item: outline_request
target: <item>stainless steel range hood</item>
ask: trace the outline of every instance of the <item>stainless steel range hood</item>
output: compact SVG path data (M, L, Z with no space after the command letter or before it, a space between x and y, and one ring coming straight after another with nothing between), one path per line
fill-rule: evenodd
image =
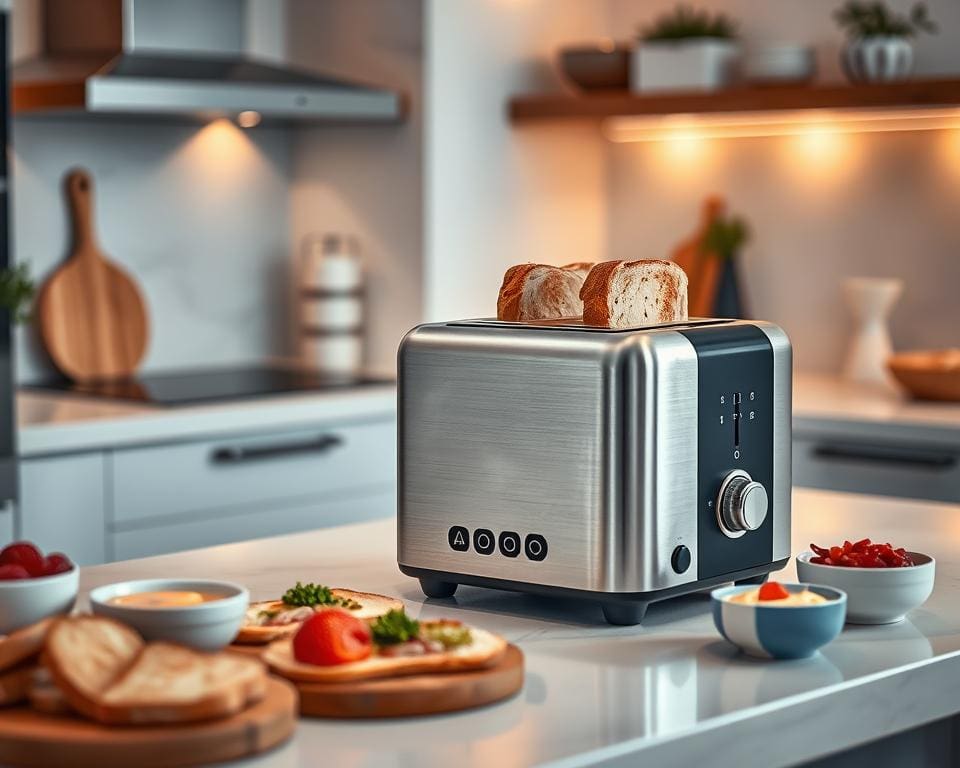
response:
M43 54L13 67L12 99L15 115L39 115L83 112L98 115L176 117L204 120L222 116L237 118L248 127L262 121L398 121L403 115L402 97L397 92L321 76L254 59L245 53L245 24L251 24L245 0L43 0Z

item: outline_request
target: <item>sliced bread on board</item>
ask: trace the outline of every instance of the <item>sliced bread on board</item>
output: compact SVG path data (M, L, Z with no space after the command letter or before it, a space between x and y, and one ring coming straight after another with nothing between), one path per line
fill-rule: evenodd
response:
M583 284L580 294L583 304L583 322L587 325L617 328L633 327L685 321L687 317L687 275L675 262L659 260L640 260L631 262L621 261L602 262L593 267Z

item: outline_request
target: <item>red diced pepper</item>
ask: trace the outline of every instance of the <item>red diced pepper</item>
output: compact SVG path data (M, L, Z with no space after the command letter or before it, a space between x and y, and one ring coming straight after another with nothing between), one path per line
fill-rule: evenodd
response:
M829 552L830 558L836 562L839 562L844 555L844 552L842 548L837 546L831 546Z
M759 589L758 601L770 601L788 598L790 594L788 590L779 582L771 581L762 585Z
M818 555L822 557L829 557L829 549L827 548L821 547L813 543L810 544L810 549Z
M829 564L828 558L821 556L810 557L809 562L817 564Z

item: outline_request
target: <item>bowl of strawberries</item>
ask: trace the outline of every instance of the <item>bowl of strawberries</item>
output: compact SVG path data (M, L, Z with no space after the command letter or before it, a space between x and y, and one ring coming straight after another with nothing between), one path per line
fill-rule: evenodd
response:
M45 554L31 542L19 541L6 545L0 552L0 634L6 634L51 616L68 613L72 609L77 597L79 582L79 569L67 556L58 552Z
M931 556L865 538L857 541L848 540L828 547L811 544L811 549L798 555L796 559L798 576L801 582L827 585L843 590L848 595L847 622L857 624L889 624L901 621L907 613L923 604L932 593L935 577L935 560Z

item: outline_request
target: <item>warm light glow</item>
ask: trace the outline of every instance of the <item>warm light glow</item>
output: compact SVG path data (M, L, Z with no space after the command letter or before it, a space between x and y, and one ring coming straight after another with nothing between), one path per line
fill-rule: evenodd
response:
M247 110L240 112L237 116L236 121L239 126L246 129L255 127L260 124L262 118L259 112L252 110Z
M201 173L210 183L226 187L241 182L264 160L250 136L233 122L224 117L213 121L196 132L177 154L177 161Z
M720 138L748 138L807 135L812 131L837 134L953 129L960 128L960 109L946 109L902 110L849 110L831 111L809 110L788 113L768 112L721 113L697 115L617 117L606 120L603 126L604 135L613 142L671 141L678 130L703 139Z
M835 183L851 176L851 171L856 167L861 155L861 147L853 138L852 133L836 130L836 125L829 122L799 126L794 134L784 137L781 155L782 161L798 182L805 180L817 185L817 189L823 189L824 184Z
M956 173L960 173L960 128L953 130L944 132L940 147L940 151L943 157L945 166L951 169Z

